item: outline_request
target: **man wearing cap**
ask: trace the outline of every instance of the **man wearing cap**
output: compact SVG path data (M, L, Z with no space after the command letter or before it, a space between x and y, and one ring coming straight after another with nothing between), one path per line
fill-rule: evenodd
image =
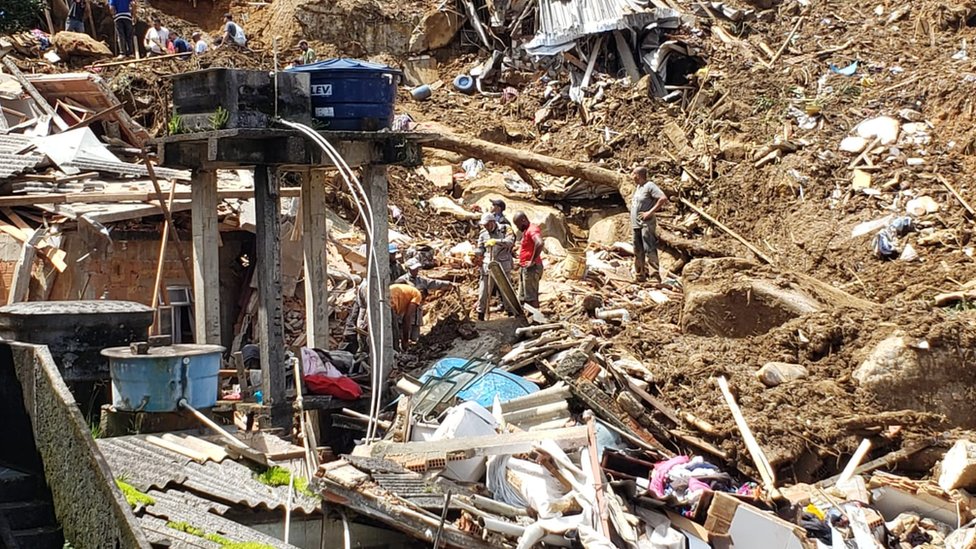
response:
M506 204L504 200L500 199L490 199L491 206L491 212L499 225L505 225L511 228L511 224L505 216L504 212L506 208Z
M402 276L407 273L404 268L397 259L397 256L399 251L398 247L394 242L389 245L390 282L393 283Z
M514 245L514 239L508 224L499 224L494 214L490 213L484 213L480 221L482 228L475 251L476 263L481 269L479 284L479 299L477 307L478 320L484 320L490 298L489 291L489 263L495 261L499 263L505 273L511 273L513 269L512 249Z
M420 332L423 321L423 305L426 301L431 291L449 290L455 288L455 284L446 281L431 279L420 275L419 272L422 266L420 260L415 257L408 260L405 266L408 272L396 280L393 284L404 284L412 286L421 292L422 298L422 302L421 306L417 307L415 317L412 328L411 339L415 341L419 340Z

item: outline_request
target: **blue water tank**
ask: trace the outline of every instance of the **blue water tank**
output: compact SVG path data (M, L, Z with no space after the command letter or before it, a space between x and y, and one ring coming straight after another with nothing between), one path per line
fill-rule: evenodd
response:
M309 73L312 116L329 130L344 131L372 131L389 128L393 122L396 91L402 72L386 65L359 60L339 58L327 60L312 64L298 66L287 70Z

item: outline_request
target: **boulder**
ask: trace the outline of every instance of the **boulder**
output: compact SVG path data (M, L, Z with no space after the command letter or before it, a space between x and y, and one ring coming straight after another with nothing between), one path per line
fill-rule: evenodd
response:
M787 382L793 381L807 377L809 373L807 369L801 365L776 361L767 363L758 370L756 374L760 381L768 387L774 387Z
M971 490L976 487L976 443L966 440L958 440L945 455L940 468L938 483L941 488L946 491L961 489Z
M103 58L113 56L112 52L106 44L95 40L87 34L66 31L62 31L54 35L51 40L52 44L59 55L64 58L71 57L82 57Z
M455 11L434 9L426 14L417 26L410 38L408 48L410 53L419 53L443 47L451 43L460 28L462 20L461 16Z
M569 245L569 229L564 214L556 208L538 203L509 196L509 192L505 186L504 176L496 173L490 173L472 182L464 189L463 198L465 204L476 204L484 211L490 211L492 199L501 198L506 202L506 216L510 221L517 211L524 211L531 222L540 225L543 237L552 237L559 241L563 246Z
M621 213L615 215L603 218L590 225L588 236L588 243L602 246L611 247L617 242L630 242L633 237L629 213Z
M969 327L966 334L964 328L955 331L944 340L921 340L896 332L878 343L851 375L859 384L859 388L872 396L885 407L892 410L908 409L943 414L953 425L963 428L976 428L976 415L972 414L972 402L976 401L976 361L971 349L973 327ZM943 330L942 334L950 334L949 330Z
M810 313L841 307L873 308L875 304L858 298L802 274L777 270L770 266L762 266L749 261L733 258L697 259L690 262L683 271L684 301L681 322L683 331L697 335L739 338L762 334L791 320Z

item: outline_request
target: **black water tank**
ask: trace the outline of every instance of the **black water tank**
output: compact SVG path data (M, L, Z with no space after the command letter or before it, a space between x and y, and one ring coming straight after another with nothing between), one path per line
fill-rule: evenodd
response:
M94 381L109 379L109 362L100 355L101 350L111 347L126 346L135 341L147 341L149 327L153 321L153 309L140 303L125 301L92 300L88 301L57 301L21 303L0 307L0 339L47 345L66 382Z

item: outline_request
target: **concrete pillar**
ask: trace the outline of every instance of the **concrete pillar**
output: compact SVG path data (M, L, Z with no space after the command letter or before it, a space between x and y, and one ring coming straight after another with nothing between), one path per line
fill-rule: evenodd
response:
M285 359L282 293L281 285L280 212L279 180L275 169L267 166L256 166L254 172L256 224L256 273L258 281L258 327L263 386L263 398L265 405L270 406L272 427L290 430L292 422L292 411L285 395L286 388L285 379L286 368Z
M361 180L370 202L372 215L374 219L373 236L373 246L378 262L369 280L369 305L373 314L369 332L377 335L377 340L382 349L384 360L381 366L383 370L383 379L387 380L393 366L393 344L389 293L390 277L388 227L388 185L386 167L378 165L364 165ZM380 329L381 318L384 328Z
M329 317L327 283L328 279L327 258L327 226L325 180L326 172L322 170L312 170L309 174L303 175L301 192L302 234L304 249L304 264L307 347L327 349L329 340Z
M216 171L196 171L191 182L192 204L191 208L192 220L193 268L195 339L196 344L221 344L219 264L219 239L217 209L217 190Z

